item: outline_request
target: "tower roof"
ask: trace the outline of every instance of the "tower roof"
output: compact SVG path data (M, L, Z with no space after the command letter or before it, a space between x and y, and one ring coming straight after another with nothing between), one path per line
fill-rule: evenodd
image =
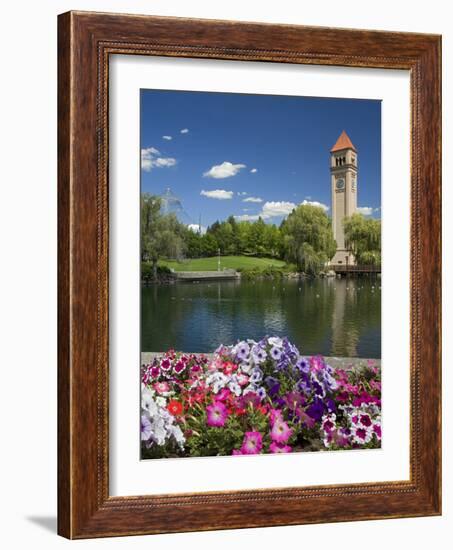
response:
M341 134L337 140L334 146L332 147L331 152L334 152L345 149L352 149L355 151L357 151L355 147L352 143L349 137L345 131L343 130Z

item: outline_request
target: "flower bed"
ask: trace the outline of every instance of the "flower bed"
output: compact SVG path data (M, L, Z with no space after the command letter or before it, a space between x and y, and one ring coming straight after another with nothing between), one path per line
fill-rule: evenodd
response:
M381 443L381 394L380 370L370 362L352 370L334 369L320 356L305 357L285 338L267 337L258 342L247 340L232 346L220 346L212 356L176 353L172 349L142 367L141 439L142 443L142 458L231 455L368 448L379 448Z

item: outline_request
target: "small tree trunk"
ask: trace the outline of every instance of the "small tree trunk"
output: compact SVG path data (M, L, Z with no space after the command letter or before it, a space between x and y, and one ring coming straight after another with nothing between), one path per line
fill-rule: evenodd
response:
M157 259L153 259L152 261L152 265L153 279L155 283L157 280Z

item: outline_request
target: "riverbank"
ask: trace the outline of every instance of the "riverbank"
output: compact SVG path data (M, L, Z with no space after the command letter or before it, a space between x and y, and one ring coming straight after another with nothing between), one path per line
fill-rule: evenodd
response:
M268 280L272 281L285 280L297 280L331 278L337 277L358 278L365 277L380 278L380 269L372 266L329 266L315 274L298 271L295 265L286 263L280 260L269 258L230 256L219 258L215 257L186 260L182 262L168 261L159 264L155 273L150 263L142 263L141 276L142 283L146 285L153 284L162 284L166 285L178 282L219 280L224 279L251 281Z

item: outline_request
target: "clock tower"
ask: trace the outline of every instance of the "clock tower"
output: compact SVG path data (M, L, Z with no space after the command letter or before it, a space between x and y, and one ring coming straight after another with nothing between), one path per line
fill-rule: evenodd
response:
M355 213L357 209L357 150L344 130L331 150L330 162L332 201L332 220L333 234L337 244L337 251L330 263L333 265L355 265L355 259L351 251L346 248L343 225L343 219Z

